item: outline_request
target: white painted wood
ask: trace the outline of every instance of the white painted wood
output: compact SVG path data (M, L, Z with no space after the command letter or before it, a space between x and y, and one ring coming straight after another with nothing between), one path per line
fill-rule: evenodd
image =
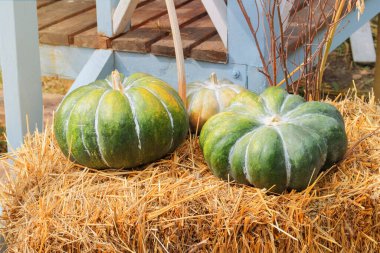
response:
M99 49L94 52L78 76L70 89L67 94L68 94L75 89L81 86L86 85L98 79L103 79L110 74L114 69L115 64L114 63L114 54L112 50L107 50Z
M0 3L0 50L3 80L4 98L6 127L8 139L8 149L14 149L19 147L23 142L23 138L27 131L27 122L31 133L37 129L42 130L42 95L40 74L41 76L38 42L38 28L36 6L36 0L24 1L1 0Z
M370 23L368 22L358 30L351 35L350 38L352 53L354 62L364 64L376 63L376 53L370 25Z
M227 6L224 0L202 0L202 2L210 17L218 33L222 40L225 47L227 48L227 26L228 28L227 21Z
M120 1L113 15L113 35L117 35L122 33L126 31L129 27L130 23L130 21L139 1L140 0L120 0Z
M108 37L113 37L113 15L116 8L119 2L119 0L96 0L97 22L98 33Z

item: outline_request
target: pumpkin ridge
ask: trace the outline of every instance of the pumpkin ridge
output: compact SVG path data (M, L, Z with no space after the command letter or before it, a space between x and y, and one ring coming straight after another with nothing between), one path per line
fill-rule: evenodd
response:
M170 148L171 150L174 140L174 122L173 117L169 110L168 105L167 105L161 100L157 94L150 89L146 87L138 87L144 89L150 93L161 103L169 117L172 129L172 134L170 146L169 150Z
M231 167L231 161L233 153L237 144L243 139L254 132L254 130L255 130L263 126L257 126L257 127L253 129L253 130L248 132L244 134L238 139L236 141L231 147L229 153L228 162Z
M97 141L99 153L102 160L108 167L110 167L109 163L108 163L103 155L102 150L100 143L100 137L98 127L99 115L99 111L100 105L102 102L106 94L107 94L113 90L108 90L103 93L103 94L100 98L98 104L98 105L95 112L95 128L94 126Z
M72 140L70 141L69 142L68 134L68 130L71 117L71 116L73 112L76 108L76 106L73 106L71 109L69 115L68 113L68 118L66 123L64 129L63 129L65 133L65 139L67 144L69 156L71 156L75 161L76 159L74 155L71 151L72 144ZM89 93L84 93L76 100L76 104L77 103L83 98L89 94ZM95 90L90 91L90 93L94 91L99 89L95 89ZM60 105L61 105L64 100L63 99Z
M252 184L253 180L248 172L248 170L249 148L252 142L254 136L260 129L264 128L264 126L260 126L254 129L250 132L251 136L248 143L246 147L244 159L244 163L243 172L246 177L251 184Z
M135 125L135 129L138 139L138 147L141 151L142 147L140 135L140 128L137 117L136 110L136 109L133 103L132 97L130 96L125 92L124 94L126 98L127 99L130 106L131 110Z
M287 94L287 95L283 101L281 106L279 112L282 113L285 105L287 101L291 95ZM296 108L292 109L291 111L295 109Z
M86 144L85 143L84 139L83 124L81 124L80 129L81 136L81 140L86 152L89 156L91 159L91 155Z
M222 106L220 100L220 94L218 89L214 90L214 95L216 99L218 106L218 111L221 111L222 110Z
M280 138L283 145L283 149L285 161L286 173L287 177L286 184L286 188L288 188L290 183L291 178L291 174L292 166L290 160L289 154L281 131L277 126L273 126L273 129L276 131Z
M135 83L139 81L143 81L142 80L151 78L151 76L147 75L148 76L143 76L134 80L132 83L127 85L128 86L123 88L125 88L124 93L131 88L134 87Z
M292 117L288 118L287 118L290 122L294 120L296 120L300 118L309 117L317 115L321 117L324 117L329 118L334 120L339 124L342 122L339 122L336 118L328 116L329 115L314 113L308 113L306 114L300 115L293 118ZM284 116L286 117L286 113Z

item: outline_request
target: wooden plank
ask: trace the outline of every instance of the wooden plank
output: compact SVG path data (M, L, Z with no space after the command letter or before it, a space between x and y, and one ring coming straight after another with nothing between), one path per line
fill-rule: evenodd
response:
M181 34L184 53L185 56L189 56L192 48L198 45L204 41L210 38L217 33L217 32L209 16L204 16L204 17L194 22L187 25L181 30ZM172 41L172 36L168 36L153 44L151 48L151 52L156 55L173 56L175 55L174 48L173 39Z
M72 45L79 47L89 48L106 49L111 47L111 39L105 36L100 35L99 36L97 27L95 27L88 30L73 36L73 41Z
M202 0L202 2L206 9L223 43L226 48L227 46L227 5L224 1L218 0Z
M165 4L165 2L161 0L155 0L155 1L148 3L140 8L136 9L132 17L131 24L131 28L132 30L137 28L138 27L143 25L153 19L155 19L166 14L167 12ZM193 0L174 0L175 4L177 8L184 4L188 3L189 2ZM200 0L195 0L198 1Z
M38 21L39 29L43 29L47 27L55 24L79 14L88 10L95 8L95 1L91 0L74 1L70 0L57 1L57 2L38 9Z
M122 33L126 31L127 30L130 23L131 18L139 2L139 0L121 0L118 5L113 15L113 34L114 36Z
M168 15L167 14L159 18L151 21L142 26L135 30L130 31L120 37L113 40L112 42L112 46L114 50L122 51L137 52L150 52L150 48L152 44L160 39L169 35L170 31L170 24ZM206 11L200 1L193 1L189 3L184 5L177 9L177 14L179 26L181 27L200 18L205 15L206 15Z
M82 13L71 18L65 20L61 22L43 29L39 31L40 37L40 43L55 45L69 45L73 43L74 39L74 35L95 27L96 27L96 9L92 9Z
M376 53L374 45L370 23L368 22L354 33L350 36L351 48L354 62L364 64L368 64L375 63L376 61Z
M7 136L8 138L8 150L10 151L21 146L25 134L27 133L29 123L29 130L33 132L38 129L42 131L42 95L40 73L41 75L38 36L38 31L36 5L36 1L0 1L0 49L2 72Z
M190 57L196 60L212 62L219 63L227 63L227 51L219 35L217 34L212 37L206 41L193 48L191 51Z
M57 1L60 1L58 0L37 0L37 8L40 8L48 5L53 3Z

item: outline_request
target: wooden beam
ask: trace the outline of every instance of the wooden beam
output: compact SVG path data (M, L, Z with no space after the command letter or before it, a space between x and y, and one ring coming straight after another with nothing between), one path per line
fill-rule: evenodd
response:
M113 35L117 35L122 33L126 31L129 27L132 16L139 2L139 0L121 0L118 5L113 15Z
M0 2L0 47L1 63L3 74L4 103L5 107L6 125L8 140L8 150L14 149L20 147L23 142L23 137L27 132L29 123L29 129L32 133L37 129L42 130L42 95L40 75L41 75L38 42L38 28L36 6L36 1L20 1L4 0Z
M354 62L364 64L368 64L375 63L376 61L376 53L370 25L370 22L368 22L358 30L351 35L350 38L352 53Z
M86 85L95 81L98 79L103 79L107 76L113 71L115 67L114 60L114 54L112 50L98 49L100 50L95 50L91 57L81 71L73 84L67 94L68 94L75 89L81 86Z
M380 13L377 17L378 21L377 28L377 56L375 71L374 90L374 94L375 96L379 101L380 97Z
M97 17L97 21L98 33L105 36L109 37L113 37L113 15L116 8L119 2L119 0L96 0Z
M202 2L210 17L225 47L227 48L227 6L225 2L226 1L218 0L202 0Z

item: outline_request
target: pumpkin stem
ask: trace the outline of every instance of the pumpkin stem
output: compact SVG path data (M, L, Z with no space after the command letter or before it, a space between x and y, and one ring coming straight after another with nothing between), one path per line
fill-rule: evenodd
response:
M112 79L112 83L113 87L114 90L123 91L123 87L121 81L120 72L119 74L118 70L114 70L111 75Z
M217 85L218 83L218 81L217 76L215 72L212 72L210 78L210 80L212 84Z

